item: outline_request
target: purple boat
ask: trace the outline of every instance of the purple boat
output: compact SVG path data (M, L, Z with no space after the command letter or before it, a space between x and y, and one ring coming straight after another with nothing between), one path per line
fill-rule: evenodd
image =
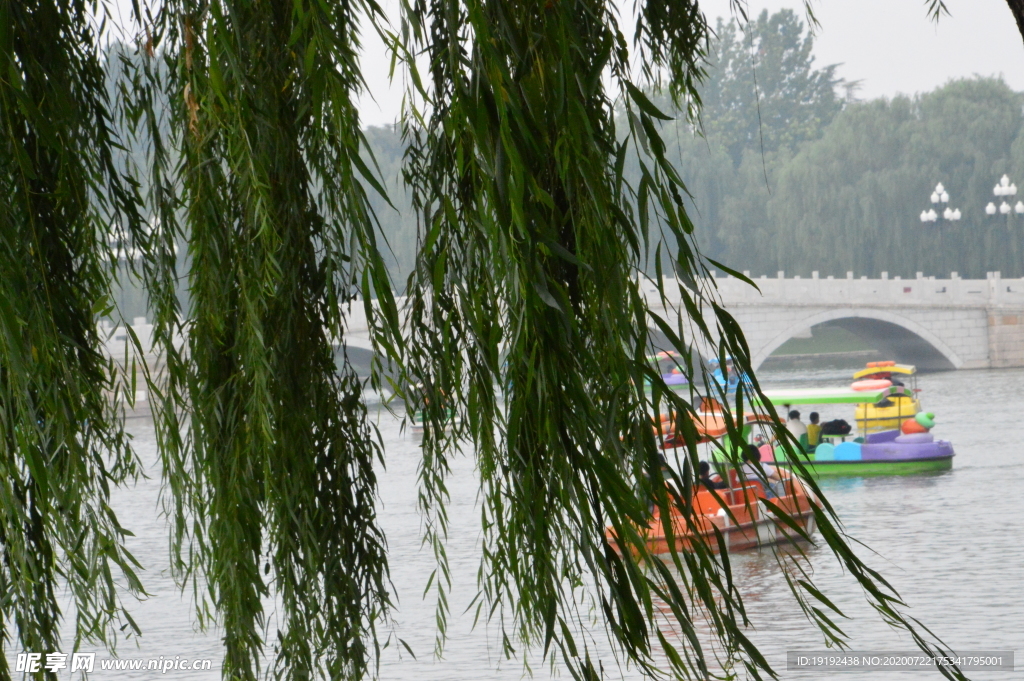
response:
M914 417L903 423L900 430L895 429L871 433L854 441L824 442L813 449L802 462L815 476L858 476L903 474L946 470L952 467L954 449L949 441L937 439L930 431L934 424L934 414L918 412ZM765 396L775 405L877 404L887 399L914 395L904 387L891 385L885 387L866 389L841 388L827 389L798 389L766 391ZM769 449L768 456L774 454L775 463L786 465L787 451L778 446L773 453Z

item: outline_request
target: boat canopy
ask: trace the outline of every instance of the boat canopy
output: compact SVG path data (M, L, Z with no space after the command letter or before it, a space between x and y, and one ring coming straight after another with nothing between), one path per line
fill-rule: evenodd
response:
M699 412L695 415L691 415L690 419L699 437L698 442L702 442L723 437L728 433L728 428L724 417L721 412ZM759 423L764 424L773 424L771 417L764 413L745 413L737 424L740 428L749 427ZM666 414L659 417L664 427L669 427L671 423L671 417ZM674 436L674 432L669 430L668 435L671 440Z
M651 362L658 362L682 357L679 352L672 350L660 351L653 355L646 356L646 361Z
M881 374L893 374L912 375L916 373L916 367L913 365L895 364L884 366L869 366L854 373L852 379L857 380L870 376Z
M906 387L893 385L885 388L865 390L854 390L848 387L799 389L788 389L763 391L767 401L774 405L823 404L874 404L886 398L892 397L913 396L913 392ZM755 397L751 400L754 405L764 405L763 401Z
M855 390L845 387L827 388L770 390L764 392L765 401L752 397L749 407L763 407L767 403L775 405L824 404L874 404L886 398L903 396L912 397L914 392L906 387L893 385L885 388L866 390ZM721 406L713 399L702 402L698 412L691 420L701 441L722 438L728 431ZM740 428L758 423L771 423L771 419L765 413L748 412L737 420ZM669 438L673 439L675 434L669 425L673 419L668 414L657 417L668 431Z

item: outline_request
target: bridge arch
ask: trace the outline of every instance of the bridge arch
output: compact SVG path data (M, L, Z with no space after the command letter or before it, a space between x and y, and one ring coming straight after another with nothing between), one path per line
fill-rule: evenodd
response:
M890 357L898 361L916 364L919 368L929 370L945 370L959 368L964 365L964 360L938 336L920 324L904 316L881 310L866 308L839 308L813 314L790 325L760 348L753 352L752 363L755 370L777 349L796 334L808 328L824 324L840 326L869 341Z
M344 338L344 344L348 349L356 348L368 351L373 352L374 348L372 343L368 336L368 333L360 333L347 333ZM335 347L340 350L340 344L335 343Z

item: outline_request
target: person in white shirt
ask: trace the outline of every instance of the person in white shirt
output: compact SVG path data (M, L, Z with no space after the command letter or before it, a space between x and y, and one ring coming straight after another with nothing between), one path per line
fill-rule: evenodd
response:
M787 428L798 441L800 436L807 434L807 429L800 419L800 413L796 410L791 410L788 415L789 420L785 423Z
M743 463L740 472L745 480L758 481L765 485L766 498L773 498L786 494L784 483L792 477L790 473L770 465L760 463L761 454L759 449L753 445L748 444L743 447L742 459Z

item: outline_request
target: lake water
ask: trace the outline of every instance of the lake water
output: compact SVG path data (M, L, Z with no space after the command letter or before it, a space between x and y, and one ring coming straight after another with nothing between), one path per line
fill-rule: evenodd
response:
M851 534L869 547L858 551L895 586L910 607L909 613L923 622L956 651L1016 650L1018 672L972 672L973 679L1024 679L1024 449L1021 421L1024 416L1024 370L944 372L919 377L924 408L937 414L936 436L953 441L957 454L951 471L926 475L825 481L821 485ZM449 633L442 660L434 658L434 608L421 594L434 564L430 551L420 548L421 520L416 508L417 441L388 416L380 421L389 466L381 479L381 520L389 540L392 573L399 604L394 616L396 633L412 647L416 660L394 645L383 651L381 673L383 679L447 680L518 679L523 677L522 662L502 660L494 626L472 626L472 614L461 615L475 595L480 553L479 513L473 462L468 456L455 459L451 484L451 538L447 546L454 580ZM152 424L143 418L129 422L151 478L117 494L116 507L122 522L136 533L128 546L148 569L142 579L153 597L131 608L144 636L119 645L122 657L150 658L178 656L216 660L212 672L169 671L166 678L219 680L220 637L217 632L195 632L190 599L177 591L167 571L167 529L158 512L159 481ZM786 650L825 650L820 637L793 602L774 558L768 552L743 554L734 558L734 570L755 628L749 633L784 679L825 678L824 672L786 672ZM887 627L871 609L851 576L843 574L828 551L810 548L808 558L818 586L852 619L841 622L855 651L914 651L910 637ZM762 374L761 383L775 387L834 385L849 381L849 371ZM843 672L850 678L888 679L939 678L937 672ZM149 678L152 672L97 672L92 678ZM836 404L835 413L822 411L823 420L852 417ZM534 666L534 677L547 678L550 671Z

